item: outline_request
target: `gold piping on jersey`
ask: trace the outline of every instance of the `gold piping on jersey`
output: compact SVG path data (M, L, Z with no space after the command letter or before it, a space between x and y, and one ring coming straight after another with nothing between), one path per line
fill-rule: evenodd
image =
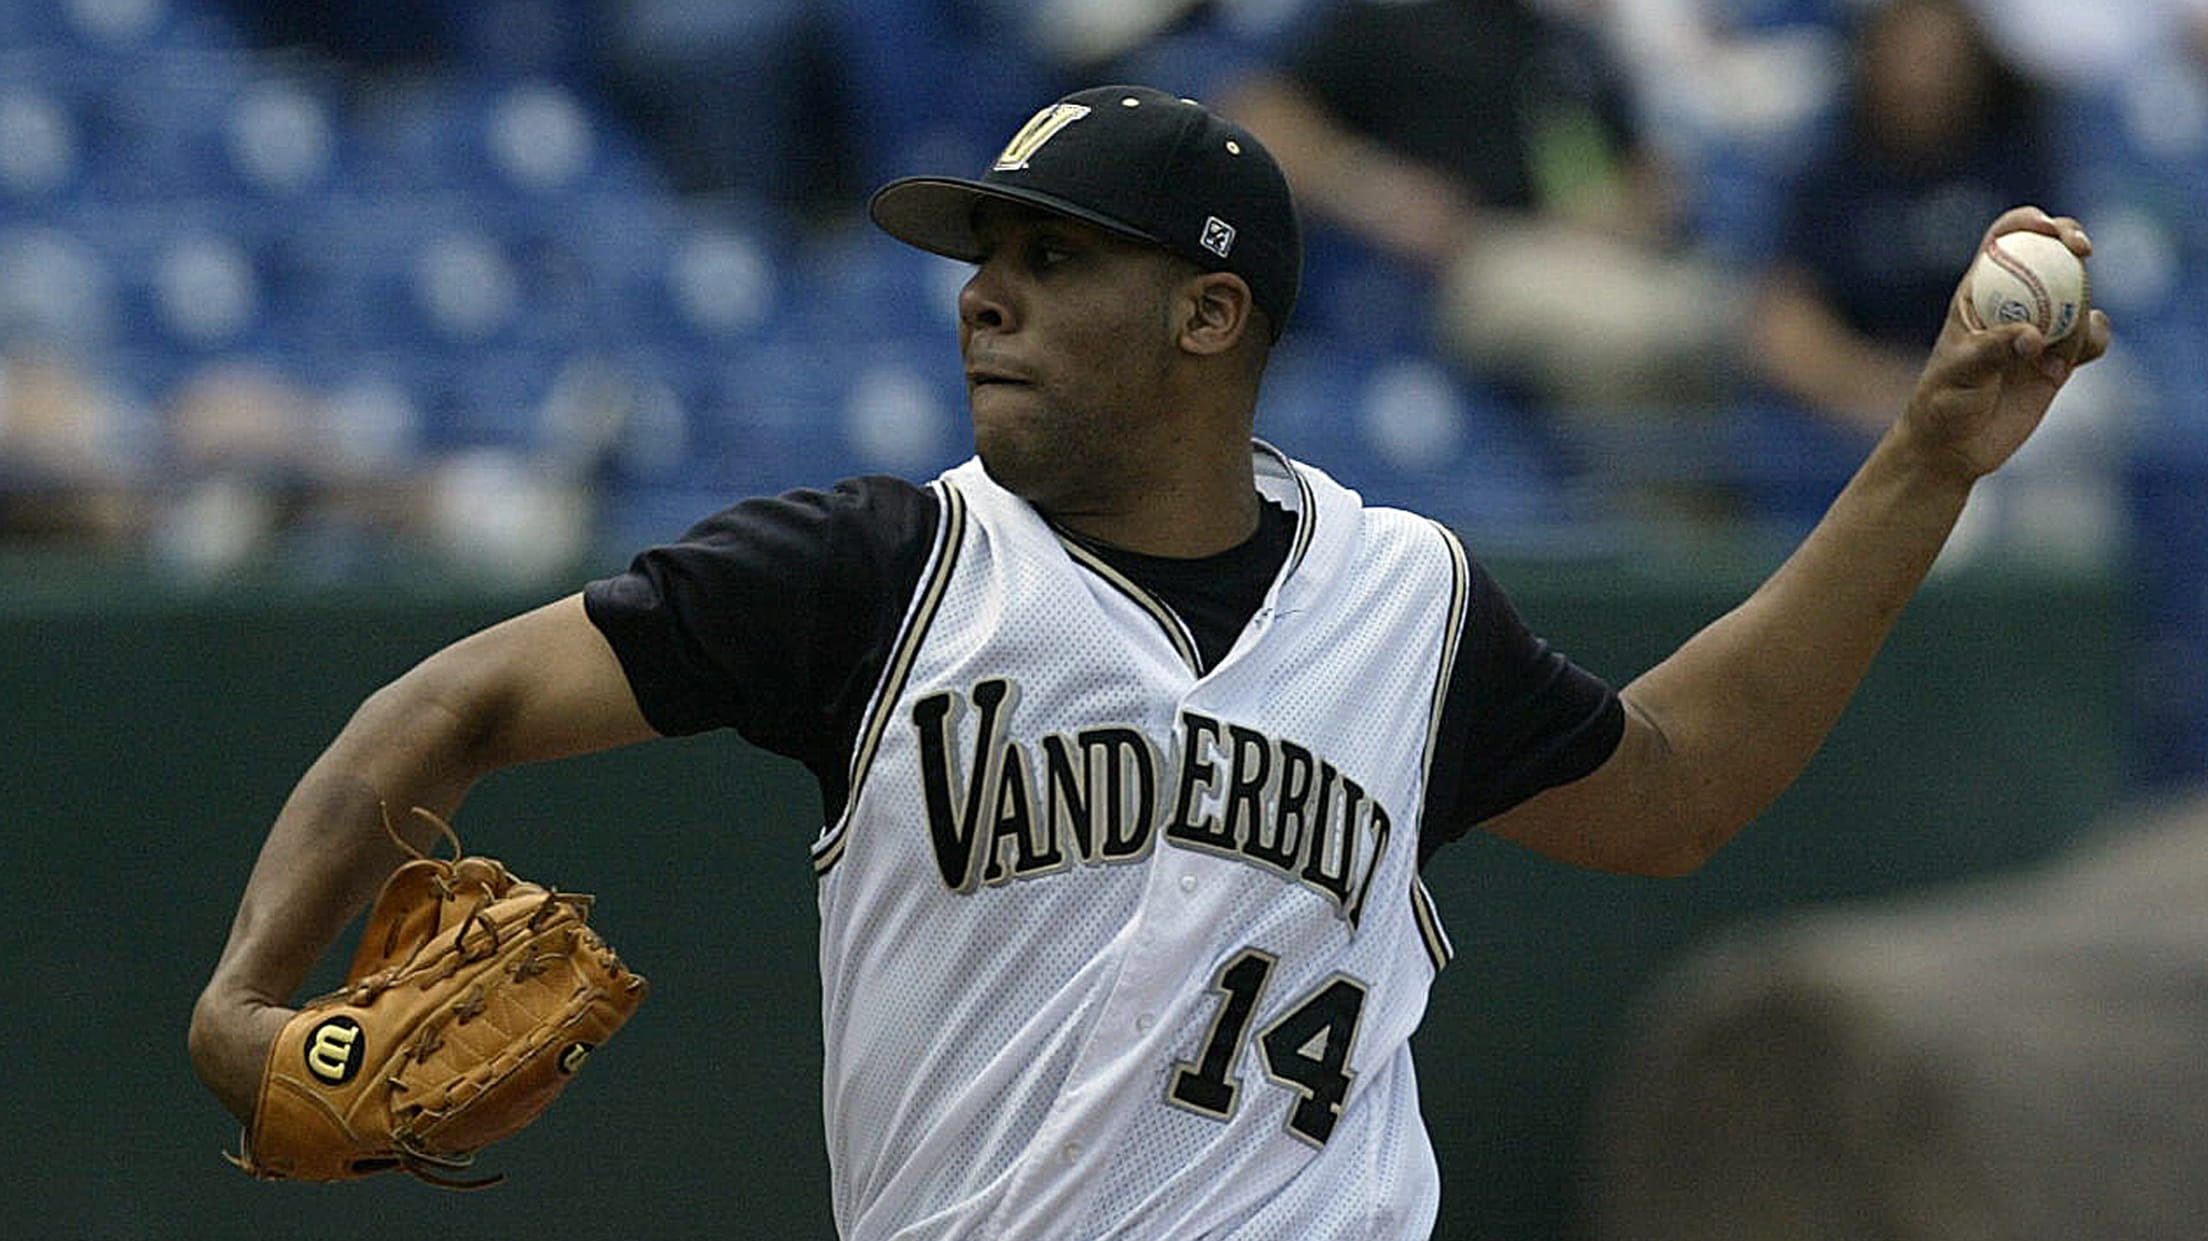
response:
M1285 476L1293 480L1298 490L1298 508L1295 535L1285 566L1280 575L1280 581L1293 575L1300 566L1313 540L1316 521L1316 499L1308 480L1280 450L1262 440L1253 440L1253 450L1271 458Z
M1052 529L1061 544L1075 561L1096 574L1152 616L1184 662L1198 677L1206 673L1198 646L1183 620L1162 600L1121 572L1078 540L1053 525Z
M903 690L915 658L932 623L952 577L967 522L966 500L954 484L939 479L935 484L942 504L936 545L902 632L893 646L853 756L844 807L837 822L811 847L816 877L825 876L842 855L852 814L880 741Z
M1429 712L1428 733L1422 762L1421 789L1428 789L1440 739L1442 718L1460 647L1464 622L1469 606L1470 572L1468 556L1454 532L1440 522L1432 522L1451 558L1451 599ZM1414 872L1413 883L1413 909L1437 972L1447 963L1453 953L1430 894Z
M1428 733L1422 763L1422 787L1429 780L1440 737L1441 719L1459 650L1463 626L1469 603L1470 572L1468 556L1454 532L1440 522L1432 522L1433 526L1444 542L1451 559L1451 599L1443 645L1431 698Z
M1411 886L1411 906L1424 946L1437 974L1446 966L1453 956L1453 948L1443 927L1432 897L1421 877L1414 875Z

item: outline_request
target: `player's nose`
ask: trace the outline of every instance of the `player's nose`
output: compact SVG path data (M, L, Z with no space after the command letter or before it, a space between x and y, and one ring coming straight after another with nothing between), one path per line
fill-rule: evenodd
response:
M1010 327L1013 321L1010 299L989 263L983 263L960 289L957 306L960 323L967 331L1002 331Z

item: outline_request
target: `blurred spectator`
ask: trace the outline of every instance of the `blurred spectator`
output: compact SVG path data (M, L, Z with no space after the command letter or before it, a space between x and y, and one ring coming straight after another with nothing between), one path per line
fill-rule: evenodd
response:
M2088 6L2068 0L1972 0L1992 42L2021 67L2041 79L2068 89L2091 89L2116 84L2149 63L2169 61L2208 62L2208 0L2100 0Z
M482 446L423 456L412 451L413 416L401 397L368 380L321 393L259 363L231 360L211 363L186 376L165 406L169 471L160 490L150 546L160 566L187 579L213 579L279 558L302 572L338 577L369 566L394 551L424 553L492 587L530 584L570 567L584 551L596 510L588 481L610 450L625 396L588 376L556 382L549 400L559 405L541 444Z
M0 353L0 536L12 542L82 542L110 544L136 536L145 522L137 491L141 479L132 442L133 413L123 399L65 349L21 340Z
M266 555L286 529L299 523L317 502L323 475L316 436L314 395L266 367L225 361L203 368L180 383L165 407L169 469L152 538L153 550L164 565L193 578L232 571Z
M1956 282L1951 255L1973 246L1984 222L2009 205L2032 202L2062 215L2053 150L2035 86L1992 49L1965 0L1891 0L1870 11L1853 33L1850 77L1831 139L1784 192L1775 254L1758 282L1743 351L1761 381L1804 408L1868 437L1885 428L1911 389L1924 350L1938 331Z
M1591 30L1518 0L1350 0L1337 6L1272 67L1247 74L1221 100L1276 151L1312 218L1432 278L1443 348L1477 375L1519 386L1541 403L1571 412L1701 407L1713 397L1716 351L1731 332L1732 300L1717 271L1684 247L1665 171L1635 132L1620 77Z
M1045 62L1077 73L1120 62L1166 32L1190 20L1196 10L1206 7L1204 0L975 0L974 7L991 15L1015 33L1019 43Z
M1640 123L1669 158L1692 162L1713 142L1758 149L1786 143L1828 105L1841 75L1844 56L1842 30L1858 0L1770 0L1744 4L1736 0L1537 0L1547 7L1575 14L1602 32L1605 43L1627 76Z

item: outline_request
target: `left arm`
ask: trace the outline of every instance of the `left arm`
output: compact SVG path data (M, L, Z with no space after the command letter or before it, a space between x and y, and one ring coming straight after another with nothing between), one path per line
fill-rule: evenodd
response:
M1834 725L1899 615L1935 560L1977 479L2000 467L2030 436L2073 369L2104 354L2111 329L2099 310L2069 338L2052 346L2030 325L1982 326L1970 310L1966 277L1905 409L1821 521L1791 557L1752 595L1623 689L1626 729L1613 755L1588 776L1538 795L1483 825L1491 832L1567 862L1604 870L1673 876L1694 870L1792 783ZM1999 217L1987 235L2027 229L2059 236L2082 256L2091 248L2077 222L2019 207Z

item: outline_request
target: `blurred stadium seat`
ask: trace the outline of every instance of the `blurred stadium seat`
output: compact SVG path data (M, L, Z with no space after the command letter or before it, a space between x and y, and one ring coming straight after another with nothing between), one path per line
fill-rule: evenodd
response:
M287 65L279 73L260 66L233 96L224 123L223 141L228 163L245 191L276 199L288 199L330 187L340 176L335 94L326 73L309 73L303 65Z
M1343 347L1330 340L1293 337L1285 341L1269 371L1258 431L1362 493L1369 502L1409 507L1453 524L1494 552L1531 552L1552 542L1565 517L1568 482L1528 414L1422 354L1401 348L1374 351Z
M31 67L25 58L17 55L0 58L0 134L0 195L13 204L36 203L70 189L85 175L84 142L81 119L82 101L34 72L21 72Z
M94 349L111 341L120 319L116 274L108 258L85 239L64 228L25 221L0 230L0 337L56 342L80 349Z

